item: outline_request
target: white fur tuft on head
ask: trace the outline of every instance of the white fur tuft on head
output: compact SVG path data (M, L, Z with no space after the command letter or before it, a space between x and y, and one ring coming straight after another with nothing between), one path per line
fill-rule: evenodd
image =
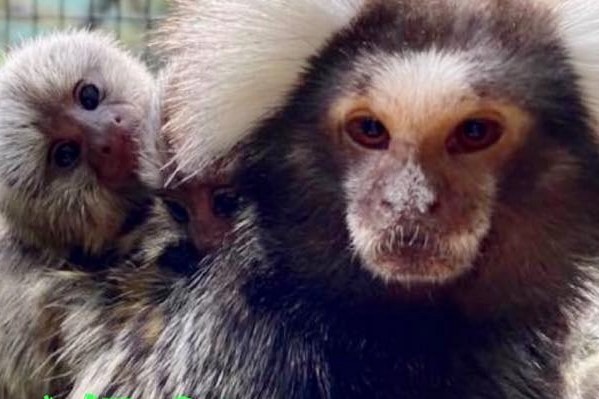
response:
M554 10L558 20L559 28L559 35L565 43L571 63L579 77L579 85L584 99L593 119L593 124L599 128L599 2L595 0L553 0L549 2Z
M166 90L166 107L171 110L164 128L166 136L174 149L177 171L189 176L197 173L230 150L246 136L257 122L282 103L284 97L296 82L309 57L315 54L335 32L348 25L364 4L366 0L237 0L176 0L172 14L160 30L155 44L173 63L182 66L171 68L172 77Z

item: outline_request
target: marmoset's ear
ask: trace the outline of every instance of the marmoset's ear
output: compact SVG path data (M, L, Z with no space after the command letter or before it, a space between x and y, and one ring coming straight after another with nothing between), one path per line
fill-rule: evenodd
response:
M182 142L178 144L174 162L183 173L194 173L224 154L251 132L254 125L284 101L284 97L294 85L308 58L317 52L335 32L348 25L367 0L254 0L175 0L170 15L156 33L154 45L166 58L178 65L168 72L177 76L165 90L166 101L170 104L169 120L164 128L168 137L181 137Z
M595 0L546 0L554 10L558 19L559 31L559 37L563 38L572 66L579 77L579 87L582 92L583 98L593 117L593 124L599 128L599 2Z

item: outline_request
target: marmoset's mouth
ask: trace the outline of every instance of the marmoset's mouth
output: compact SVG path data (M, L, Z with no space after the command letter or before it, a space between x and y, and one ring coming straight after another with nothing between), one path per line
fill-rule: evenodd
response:
M399 227L385 230L378 238L376 244L372 246L370 250L360 254L367 269L390 284L411 285L424 285L439 286L454 280L459 277L470 269L478 247L478 241L467 232L463 233L449 233L436 231L422 226L414 226L409 228Z

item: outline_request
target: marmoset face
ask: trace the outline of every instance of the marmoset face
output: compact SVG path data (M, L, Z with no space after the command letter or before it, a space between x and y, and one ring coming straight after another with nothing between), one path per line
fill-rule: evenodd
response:
M5 156L0 164L1 205L6 215L20 226L41 232L53 227L48 240L60 240L92 250L117 235L130 209L143 193L138 169L145 163L143 149L152 139L151 124L154 81L142 63L123 51L109 38L89 32L71 32L48 36L29 43L11 53L0 75L0 107L3 111L0 120L0 150Z
M575 220L581 198L568 195L581 189L579 183L586 167L594 167L595 152L587 150L592 142L587 116L567 54L557 36L552 15L530 3L514 1L473 3L437 2L419 9L405 2L374 1L348 28L337 34L311 63L284 113L291 116L287 128L296 145L288 159L299 165L299 156L324 138L341 170L339 177L343 192L346 225L352 248L364 267L374 275L392 284L439 286L475 272L485 275L511 275L512 283L553 278L562 271L544 267L552 256L548 241L557 248L569 240L554 226L563 226ZM311 163L296 174L316 176L328 172ZM284 120L276 128L285 128Z

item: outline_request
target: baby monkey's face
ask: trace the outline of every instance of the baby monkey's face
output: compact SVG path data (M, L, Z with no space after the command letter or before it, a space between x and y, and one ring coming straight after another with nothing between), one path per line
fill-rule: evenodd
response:
M62 240L63 244L79 246L92 252L117 236L129 212L145 195L138 172L144 161L144 152L153 140L152 123L154 80L144 66L105 37L87 32L75 32L55 35L29 44L11 55L3 69L0 84L3 98L0 106L6 115L0 122L0 151L7 156L0 164L1 204L6 215L20 228L40 231L39 226L52 226L46 241Z
M211 251L219 247L228 233L233 227L233 219L240 206L240 200L233 187L204 181L191 181L173 190L166 190L163 195L163 200L171 215L177 222L186 226L188 233L199 252L204 253Z
M234 228L234 219L243 205L237 189L232 185L230 178L232 171L220 164L208 173L204 173L200 176L177 183L173 183L172 188L164 190L161 195L165 205L174 220L185 227L188 234L200 254L205 254L220 247L228 234Z
M49 123L47 128L43 130L47 147L49 170L57 179L75 175L95 177L100 185L117 190L125 187L134 181L138 163L140 139L140 128L142 124L143 110L128 99L116 97L110 90L103 76L98 73L91 72L85 74L72 88L72 96L63 98L62 107L52 115L47 115Z

